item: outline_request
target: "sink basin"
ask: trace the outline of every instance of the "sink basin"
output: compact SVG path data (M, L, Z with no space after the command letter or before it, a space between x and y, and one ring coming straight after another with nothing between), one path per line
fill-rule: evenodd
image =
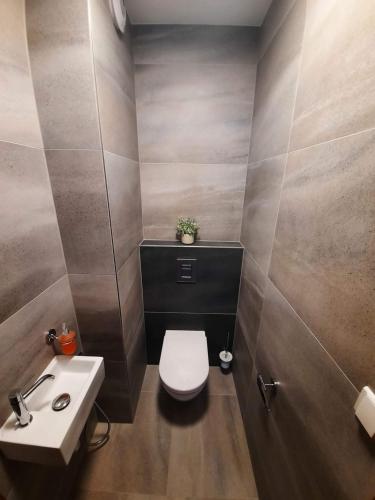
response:
M104 363L102 357L80 356L55 356L40 376L47 374L53 374L55 378L44 381L25 401L27 406L33 417L31 423L25 427L20 427L13 412L0 430L0 448L6 457L11 459L50 465L61 465L69 463L104 378ZM71 398L70 404L61 411L53 411L52 406L53 400L62 393L69 393Z

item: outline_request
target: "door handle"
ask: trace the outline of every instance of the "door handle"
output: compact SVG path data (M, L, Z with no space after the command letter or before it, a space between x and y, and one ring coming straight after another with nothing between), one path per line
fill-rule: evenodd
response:
M257 374L257 382L258 388L264 404L265 408L267 412L271 412L267 395L267 393L271 393L271 395L275 395L277 391L277 387L281 384L277 381L276 381L272 378L270 379L270 383L265 383L261 374Z

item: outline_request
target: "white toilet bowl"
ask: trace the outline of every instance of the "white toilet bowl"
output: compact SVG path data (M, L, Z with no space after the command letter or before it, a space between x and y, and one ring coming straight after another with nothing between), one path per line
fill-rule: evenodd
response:
M171 330L167 330L164 337L160 362L159 367L159 373L164 388L173 398L183 401L187 401L192 399L199 394L204 387L207 381L209 372L209 367L207 341L204 331Z

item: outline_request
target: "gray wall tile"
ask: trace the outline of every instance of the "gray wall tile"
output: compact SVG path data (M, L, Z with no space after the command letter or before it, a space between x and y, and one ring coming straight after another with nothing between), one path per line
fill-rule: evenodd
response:
M105 0L89 0L90 10L91 32L93 44L93 52L96 67L100 66L101 70L107 74L110 79L126 93L131 100L135 101L133 60L131 48L130 29L129 23L126 27L124 35L115 29L110 10L109 3Z
M121 320L116 280L115 276L105 275L101 276L85 275L78 275L72 274L70 278L71 287L79 325L84 353L88 355L93 355L102 356L108 361L119 361L125 359L122 337Z
M10 498L10 494L12 490L12 484L10 475L6 467L5 463L5 459L2 457L0 457L0 495L2 495L5 499Z
M301 316L313 330L356 386L375 383L375 368L374 361L375 339L373 333L375 322L375 313L373 305L375 301L373 259L375 244L373 236L375 183L373 164L375 132L369 132L295 152L289 155L271 267L271 277Z
M106 150L132 159L138 162L137 118L135 104L112 78L107 72L104 71L100 65L96 67L96 77L101 128L103 147Z
M141 180L143 211L144 237L154 239L175 239L175 230L177 218L181 216L195 216L200 226L199 234L201 239L212 240L239 240L246 171L246 165L240 165L158 164L141 164Z
M127 354L127 363L130 388L131 402L133 417L135 417L137 406L141 391L144 377L147 366L147 358L146 335L144 322L142 317L142 321L138 325L134 335L135 338L132 346Z
M4 320L49 286L66 273L66 269L46 165L44 154L41 150L0 142L0 184L2 193L0 197L0 210L2 220L0 234L2 273L0 285L0 322Z
M246 431L247 431L246 420L246 413L250 380L254 362L254 358L252 354L250 354L247 341L245 339L247 329L247 325L244 324L239 316L237 316L235 328L235 333L234 337L233 350L234 357L232 366L235 385L237 394Z
M370 53L374 40L371 24L373 5L348 0L338 13L337 2L308 1L305 18L305 0L274 1L260 34L260 62L258 70L249 172L244 207L242 242L266 273L272 248L271 278L289 301L269 282L263 308L251 384L248 375L252 361L245 338L254 318L249 307L252 291L244 279L240 296L235 347L234 374L261 499L268 500L284 498L296 500L371 498L374 490L374 450L371 442L355 418L352 406L358 394L349 379L359 388L365 384L374 385L375 367L372 359L375 346L372 331L375 323L373 281L370 257L374 252L372 233L374 187L371 155L374 131L332 141L337 135L356 132L373 126ZM272 376L281 381L278 395L271 401L272 413L266 414L257 389L256 375L259 370L267 380ZM289 153L275 240L273 236L278 209L280 190L296 94L297 98L291 150L328 140L332 142ZM297 90L298 60L302 57L302 72ZM249 283L257 284L254 276Z
M68 278L64 276L10 317L0 325L0 350L1 354L0 373L1 384L0 391L0 426L11 412L8 400L8 392L16 387L23 387L34 381L45 368L55 354L52 347L46 345L43 332L53 328L60 332L62 323L66 322L69 326L77 331L77 326Z
M263 317L257 351L256 368L268 380L272 376L281 383L277 394L270 402L272 412L266 416L254 379L250 386L249 405L249 423L248 432L251 437L254 464L257 474L260 497L266 500L285 498L292 500L314 500L318 498L333 498L340 500L371 498L375 489L375 467L372 442L365 433L361 432L360 425L354 416L353 405L358 393L320 344L273 285L269 284L267 288Z
M285 21L273 39L268 49L258 64L253 123L251 141L250 160L253 162L279 155L287 152L295 99L299 61L303 35L305 12L305 0L299 0L290 11Z
M164 162L215 163L247 163L256 67L241 65L191 65L136 65L136 74L137 113L141 161L153 163Z
M140 177L140 172L138 163L124 157L105 152L104 154L109 204L110 210L114 249L117 269L121 268L134 249L139 244L142 239L143 234Z
M355 0L346 0L344 4L336 0L330 2L309 0L308 6L303 58L292 136L291 150L297 149L367 129L375 127L375 60L373 56L375 49L375 33L374 29L375 5L372 0L363 0L360 4ZM338 9L343 12L338 17Z
M248 349L252 357L255 357L255 352L260 322L266 283L266 276L261 270L257 264L252 258L246 250L243 258L241 282L239 296L237 316L242 325L242 332L247 343Z
M136 407L144 370L140 345L145 344L144 331L137 326L143 323L143 313L142 290L139 274L139 265L130 255L138 253L138 245L143 236L138 147L137 122L135 102L134 73L130 35L131 25L127 25L125 34L121 34L115 29L108 2L104 0L89 0L90 22L93 47L94 65L102 143L104 155L107 193L114 253L116 264L116 281L110 284L112 294L116 284L116 306L113 312L121 322L115 333L116 339L112 345L117 345L121 339L122 345L117 347L118 352L125 361L121 363L115 362L114 353L108 352L106 358L111 360L107 372L107 379L99 397L113 421L131 421ZM126 335L137 340L127 367L126 361L131 345L127 343L125 348ZM118 292L122 294L120 307ZM139 280L133 283L136 276Z
M21 144L33 147L42 147L42 141L31 76L29 67L27 42L25 34L25 21L24 2L20 0L3 0L0 6L0 140Z
M270 44L282 25L291 8L295 5L296 0L275 0L269 9L259 32L259 50L258 55L260 59L265 53Z
M105 360L105 379L98 395L98 401L100 405L104 410L111 422L132 422L132 410L131 401L129 393L129 385L126 362L122 361L118 362Z
M281 189L286 159L286 154L276 157L252 164L248 166L244 204L243 211L241 235L241 241L246 248L259 265L264 273L268 272L274 237L280 200Z
M78 274L86 273L101 274L115 274L106 187L102 153L98 151L76 150L47 150L46 154L48 166L56 208L67 264L68 272Z
M99 128L95 95L86 0L72 0L68 4L46 0L26 0L26 13L29 49L34 85L45 148L57 149L62 148L71 149L98 149L100 145Z
M125 348L128 354L135 340L138 333L139 325L143 320L143 299L141 275L139 252L137 247L119 271L118 274L118 284L120 301L123 326L123 335Z
M200 237L204 239L229 240L238 240L241 220L244 185L243 165L247 164L256 72L257 44L257 29L245 28L204 26L135 26L133 30L136 67L136 95L140 157L141 161L141 179L144 232L145 238L175 239L175 224L178 216L182 215L198 217L201 226ZM240 167L236 172L235 163Z
M257 64L257 45L258 29L251 27L213 26L181 25L134 25L133 30L134 59L136 64L187 64L191 63L208 64Z

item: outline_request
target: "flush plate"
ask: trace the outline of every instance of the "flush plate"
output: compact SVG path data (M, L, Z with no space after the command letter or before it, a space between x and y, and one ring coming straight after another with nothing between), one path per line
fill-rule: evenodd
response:
M176 283L196 283L197 259L193 258L176 258L176 265L177 269L176 274Z

